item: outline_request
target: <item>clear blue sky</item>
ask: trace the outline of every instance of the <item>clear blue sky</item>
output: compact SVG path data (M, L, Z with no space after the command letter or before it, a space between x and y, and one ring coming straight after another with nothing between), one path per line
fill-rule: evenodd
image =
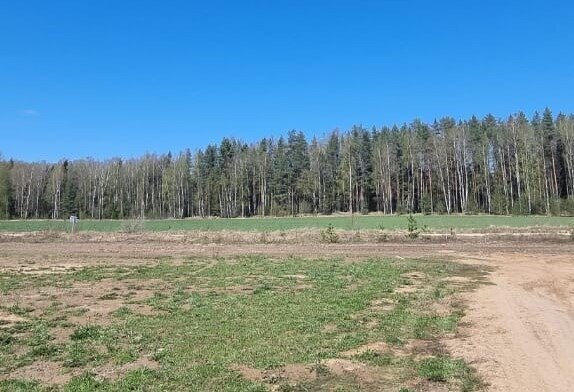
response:
M139 156L147 151L160 153L202 148L227 136L251 142L265 136L279 136L294 128L319 137L335 128L346 130L354 123L369 127L408 122L417 117L427 121L447 115L463 118L491 113L500 118L522 109L529 117L535 110L550 106L554 112L572 112L574 99L574 4L568 0L434 1L333 1L216 1L47 1L5 0L0 11L0 151L4 158L57 161L61 158Z

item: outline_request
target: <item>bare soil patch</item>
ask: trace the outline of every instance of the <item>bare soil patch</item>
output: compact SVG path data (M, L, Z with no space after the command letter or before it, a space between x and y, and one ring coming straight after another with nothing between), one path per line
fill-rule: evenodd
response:
M2 305L8 307L26 308L30 316L40 316L51 307L57 307L52 310L55 316L67 315L67 322L80 325L93 324L106 325L111 322L112 314L129 302L142 302L153 296L154 292L161 288L152 281L146 281L146 287L142 286L141 282L133 280L126 280L120 281L112 279L105 279L89 282L75 282L68 287L51 287L16 289L2 296ZM152 314L151 308L143 304L134 304L134 310L144 313ZM22 321L26 318L13 315L6 315L16 321ZM0 314L0 321L4 316ZM138 289L133 289L134 285Z
M24 317L13 314L0 310L0 328L7 328L11 326L16 323L25 321L26 320Z
M59 385L67 383L73 376L73 374L65 370L60 363L49 361L42 361L37 361L29 365L14 370L6 379L26 379L38 381L40 383L46 385Z
M347 351L341 353L341 356L346 357L351 357L360 355L368 352L383 353L390 350L388 345L383 342L372 342Z
M121 378L126 374L131 371L139 369L144 368L152 370L159 368L159 363L153 360L148 357L139 357L136 361L132 362L119 366L111 364L108 364L94 368L92 371L94 373L98 376L108 380L113 381L117 380Z
M87 371L94 374L98 377L111 381L114 381L122 377L129 372L140 368L155 369L159 367L159 363L147 357L140 357L135 361L119 366L112 364L107 364L92 368L74 369L65 368L61 363L42 360L36 361L29 365L16 369L6 376L0 375L0 379L25 379L34 380L44 385L61 385L65 384L73 378Z

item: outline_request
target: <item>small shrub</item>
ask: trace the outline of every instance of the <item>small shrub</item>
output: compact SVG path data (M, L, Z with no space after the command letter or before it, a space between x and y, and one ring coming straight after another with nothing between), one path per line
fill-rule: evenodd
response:
M330 223L327 227L327 228L321 231L321 238L322 242L329 243L338 243L339 241L339 237L335 230L334 226Z
M139 233L143 232L144 228L144 223L143 219L130 219L122 222L121 227L121 231L127 233Z
M407 237L410 239L417 239L419 236L420 232L416 218L411 214L410 214L407 219L407 228L408 232Z

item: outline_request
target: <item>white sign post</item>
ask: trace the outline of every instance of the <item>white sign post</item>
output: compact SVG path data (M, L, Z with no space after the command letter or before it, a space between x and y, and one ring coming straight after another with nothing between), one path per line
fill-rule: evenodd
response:
M78 223L79 219L79 218L73 215L72 214L69 219L72 226L72 234L74 234L76 230L76 224Z

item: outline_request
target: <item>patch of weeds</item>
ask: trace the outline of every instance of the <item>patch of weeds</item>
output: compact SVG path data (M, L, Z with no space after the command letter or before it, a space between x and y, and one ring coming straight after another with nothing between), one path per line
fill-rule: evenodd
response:
M427 339L441 332L450 332L454 331L461 316L457 312L444 317L433 315L429 316L423 315L417 317L414 324L414 336L418 339Z
M452 289L449 288L442 282L435 286L430 294L431 294L432 299L437 300L443 299L444 298L452 294L453 293Z
M99 267L85 267L66 276L71 281L100 281L106 278L111 272L109 268L103 267L97 266Z
M462 391L472 391L482 386L482 382L475 372L463 360L455 359L445 356L439 356L425 359L420 362L418 366L418 375L431 381L438 382L450 382L459 383Z
M115 311L114 310L113 315L120 318L124 318L129 316L133 314L132 310L128 307L126 306L122 306Z
M114 363L118 365L121 365L135 361L138 357L137 353L132 349L127 349L119 348L114 345L108 345L107 348L111 355Z
M272 286L271 285L267 283L263 283L263 284L255 288L253 292L254 295L261 294L271 290L272 288Z
M388 353L381 353L373 350L369 350L354 357L361 361L370 363L379 366L390 366L393 362L393 358L392 354Z
M85 325L87 326L82 326L78 328L71 334L70 339L73 341L93 339L99 339L102 335L102 327L97 325Z
M27 343L32 348L29 354L35 357L49 357L57 352L57 348L49 343L52 339L49 333L49 330L46 325L42 323L37 323L39 324L34 325L32 331L32 335Z
M18 304L13 304L12 306L8 307L8 309L7 310L13 314L20 316L25 316L29 313L31 313L34 309L30 307L25 307L21 306Z
M74 341L69 345L66 353L66 357L64 361L64 366L72 368L82 367L93 361L98 357L98 353L91 347L88 347L77 341Z
M158 348L158 349L154 351L155 352L151 355L151 359L157 362L166 357L168 351L163 348Z
M43 324L39 324L33 327L32 335L27 343L31 348L29 355L36 357L49 357L53 355L57 352L57 347L51 344L52 337L50 336L48 328Z
M166 311L173 314L179 313L181 310L183 305L188 297L188 295L181 287L177 287L171 294L167 294L163 292L155 292L153 296L146 300L147 304L148 304L157 310Z
M90 310L87 308L82 307L80 308L76 308L70 311L69 310L69 315L77 317L81 316L87 313Z
M154 382L158 377L156 372L152 370L145 368L140 368L127 373L124 378L117 382L114 386L120 391L144 391L149 390L149 386L154 384Z
M338 243L339 241L339 237L335 230L334 225L330 223L329 223L327 227L323 230L320 231L321 241L325 243Z
M17 340L10 334L6 333L2 331L0 331L0 346L8 346L14 343Z
M6 332L14 334L23 333L32 329L34 325L32 322L28 321L22 321L14 324L5 330Z
M20 284L20 282L16 282L13 277L6 274L0 274L0 294L7 294L19 288Z
M0 391L23 392L39 392L45 390L39 383L35 381L25 380L2 380L0 383Z
M97 379L94 374L89 372L86 372L81 375L73 378L69 383L64 386L64 391L69 392L74 392L78 391L85 392L102 390L105 384Z
M58 349L56 346L49 344L42 344L44 345L36 346L31 350L30 355L34 357L46 357L44 358L50 357L58 353Z

